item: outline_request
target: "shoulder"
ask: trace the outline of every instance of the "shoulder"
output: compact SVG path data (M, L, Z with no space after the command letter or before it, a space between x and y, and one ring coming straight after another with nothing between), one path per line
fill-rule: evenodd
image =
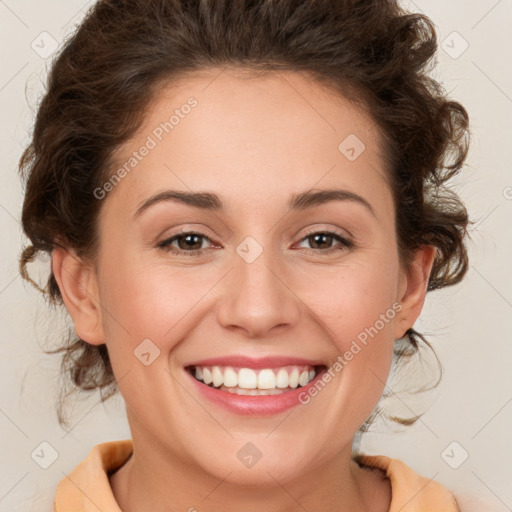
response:
M58 483L54 504L55 512L67 512L71 510L78 512L89 510L91 501L102 510L109 510L109 512L121 512L114 498L109 480L109 475L123 464L130 456L133 450L133 443L131 439L107 442L96 445L91 449L87 457Z
M454 495L446 488L438 482L420 475L402 461L382 455L358 455L353 458L360 466L377 467L384 471L391 483L392 495L391 506L389 512L433 512L461 512Z

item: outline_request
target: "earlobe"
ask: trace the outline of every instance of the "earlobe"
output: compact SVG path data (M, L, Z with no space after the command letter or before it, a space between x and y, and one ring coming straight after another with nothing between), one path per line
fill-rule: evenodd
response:
M406 331L413 326L420 314L423 307L427 291L427 287L435 258L436 250L434 246L429 245L420 247L416 252L410 268L408 272L403 274L403 279L399 293L399 300L402 306L399 316L395 325L395 339L403 337Z
M70 249L66 249L62 247L56 247L52 252L52 270L60 290L64 304L72 318L77 335L83 340L94 345L104 344L104 336L102 324L102 309L99 301L97 275L91 265L87 264Z

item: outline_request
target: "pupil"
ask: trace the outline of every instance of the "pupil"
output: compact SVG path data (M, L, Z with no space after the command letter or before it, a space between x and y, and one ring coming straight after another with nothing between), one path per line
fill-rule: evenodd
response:
M317 241L322 238L325 240L327 238L329 242L332 237L332 235L324 234L315 234L317 235L313 235L314 242L315 244L319 242ZM320 243L321 245L321 242Z
M182 236L180 240L185 240L185 248L195 248L192 246L197 245L198 242L191 242L191 239L194 238L196 239L200 237L197 235L192 234L188 235ZM180 242L181 248L183 248L183 246Z

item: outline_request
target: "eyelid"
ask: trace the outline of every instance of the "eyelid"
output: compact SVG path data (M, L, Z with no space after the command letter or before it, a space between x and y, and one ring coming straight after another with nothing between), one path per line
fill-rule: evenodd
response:
M347 230L343 230L336 228L332 227L328 228L324 228L312 227L314 228L307 229L305 233L301 236L300 241L309 236L313 234L322 233L330 233L335 234L347 240L348 241L352 241L354 237Z
M172 238L182 235L193 234L200 235L205 238L211 241L216 238L216 234L208 235L209 231L210 232L214 233L204 225L201 224L197 227L191 225L179 228L175 226L171 228L164 231L164 233L168 232L172 233L167 235L163 234L157 236L156 239L161 241L156 244L164 242ZM178 229L178 231L174 232L174 229Z

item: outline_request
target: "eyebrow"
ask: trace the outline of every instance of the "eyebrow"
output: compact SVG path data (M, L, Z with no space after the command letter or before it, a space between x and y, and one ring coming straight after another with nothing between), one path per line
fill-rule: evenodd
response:
M134 218L138 217L153 205L162 202L173 202L183 204L203 210L219 211L223 210L222 202L217 194L206 192L189 192L170 190L166 190L150 197L142 203L135 213ZM339 189L332 189L328 190L310 190L292 196L288 204L290 210L300 211L332 201L350 201L358 203L362 205L371 212L374 217L376 217L375 211L369 202L358 194L347 190Z

